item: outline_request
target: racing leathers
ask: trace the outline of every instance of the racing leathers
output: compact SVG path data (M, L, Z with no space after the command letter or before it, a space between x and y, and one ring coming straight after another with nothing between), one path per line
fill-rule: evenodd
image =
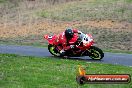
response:
M72 29L73 33L74 31L73 37L69 40L66 38L65 33L66 32L63 32L59 34L57 39L55 43L55 45L58 45L56 46L60 45L62 47L59 47L59 49L60 53L63 57L65 53L65 51L67 51L75 47L75 43L77 42L78 38L78 34L81 34L82 32L76 29Z

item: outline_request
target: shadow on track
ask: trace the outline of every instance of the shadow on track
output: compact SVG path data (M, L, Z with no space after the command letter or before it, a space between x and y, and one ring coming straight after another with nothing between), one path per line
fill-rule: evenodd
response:
M85 56L84 58L80 57L59 57L51 56L47 56L49 57L57 59L64 59L73 60L77 61L75 60L80 61L95 62L102 62L104 60L94 60L89 58ZM86 58L87 58L87 59L86 60Z

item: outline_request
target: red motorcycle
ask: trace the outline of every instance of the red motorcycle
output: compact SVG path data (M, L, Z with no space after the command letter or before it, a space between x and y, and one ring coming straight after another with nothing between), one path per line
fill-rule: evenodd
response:
M94 41L91 34L87 34L81 33L82 34L78 34L78 38L77 43L75 46L76 47L67 51L66 52L66 56L71 57L75 57L88 56L93 59L96 60L101 60L104 56L104 54L102 50L95 46L93 46L94 42ZM49 51L52 55L57 56L59 57L60 55L58 47L62 46L60 45L56 46L54 43L55 40L56 42L57 36L58 35L49 36L51 35L44 35L44 38L47 40L49 45L48 44L48 49Z

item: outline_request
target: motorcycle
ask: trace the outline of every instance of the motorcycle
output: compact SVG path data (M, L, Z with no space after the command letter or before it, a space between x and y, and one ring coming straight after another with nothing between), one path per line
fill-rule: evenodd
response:
M93 45L94 43L94 42L93 38L91 34L87 34L81 33L82 34L78 34L78 38L77 43L75 46L76 47L65 52L66 53L65 55L69 57L77 57L88 56L93 59L96 60L101 60L104 56L104 55L103 51L99 48ZM56 42L57 36L58 35L53 34L55 35L50 36L52 35L44 35L44 40L45 38L48 42L48 49L51 54L55 56L60 57L60 52L58 48L59 47L62 45L57 45L57 47L54 43L55 40Z

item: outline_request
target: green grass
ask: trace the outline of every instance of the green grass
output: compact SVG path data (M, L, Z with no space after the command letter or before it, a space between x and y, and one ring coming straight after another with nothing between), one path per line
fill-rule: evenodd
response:
M121 50L123 51L119 50L116 50L112 49L114 50L110 49L103 49L104 52L108 52L115 53L121 53L128 54L132 54L132 52L130 51L125 51Z
M42 10L44 11L39 12L39 16L46 18L48 18L58 20L66 21L83 20L104 20L108 19L115 20L115 19L121 21L125 21L123 20L127 21L132 22L132 10L129 8L130 6L131 1L129 0L125 1L127 0L94 0L92 1L86 0L84 1L76 2L72 2L59 5L53 6L48 9Z
M0 3L3 3L7 1L8 0L0 0Z
M92 63L84 61L74 60L67 59L49 58L50 57L40 58L36 57L22 56L7 54L0 54L0 87L3 88L78 88L77 86L78 86L75 80L77 68L78 65L82 65L86 70L88 74L102 74L100 73L107 74L128 74L132 75L132 67L123 66L119 65L115 65L98 63ZM89 85L80 86L79 88L131 88L132 86L132 82L129 84L87 84Z
M132 3L132 0L126 0L127 3Z

